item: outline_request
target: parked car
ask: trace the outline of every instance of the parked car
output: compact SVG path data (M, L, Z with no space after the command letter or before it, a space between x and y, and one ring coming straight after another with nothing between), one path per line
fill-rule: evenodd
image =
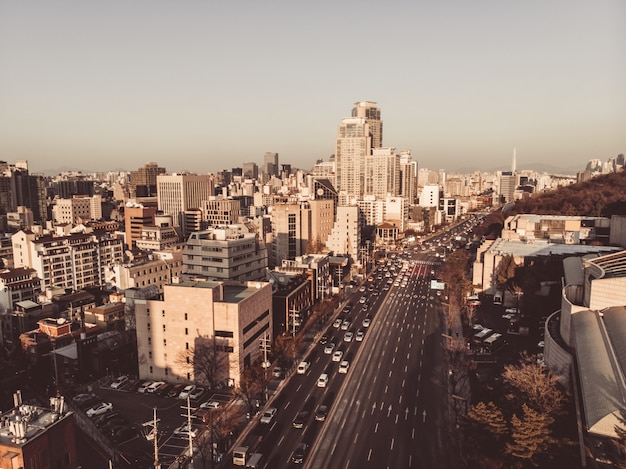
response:
M191 428L186 424L184 424L179 427L175 429L173 433L176 435L181 436L186 436L186 437L190 436L195 438L197 435L197 430L193 428L193 425Z
M194 390L189 393L189 398L193 400L197 400L198 399L204 394L205 390L203 387L196 387Z
M156 381L152 383L146 388L146 392L151 393L155 393L156 390L161 386L167 384L163 381Z
M283 369L279 366L275 366L272 373L275 378L281 378L283 375Z
M168 397L177 397L185 386L184 384L174 384L169 390L167 394Z
M200 408L207 409L216 409L220 407L220 402L213 400L212 401L208 401L201 404L200 407Z
M79 405L80 408L84 410L95 406L101 403L102 403L102 399L96 396L91 397L81 401Z
M196 385L186 385L181 391L178 395L179 399L186 399L189 397L190 393L196 389Z
M154 394L161 396L167 396L169 392L172 388L174 385L166 383L167 384L162 385L154 391Z
M102 402L90 408L86 411L86 415L91 418L105 413L111 411L113 407L112 403Z
M112 434L112 440L117 443L127 441L137 436L137 432L131 427L126 426L120 428Z
M268 424L272 421L277 412L277 409L273 407L269 407L271 408L266 409L262 416L261 415L260 421L261 423Z
M110 412L96 418L93 423L98 427L100 427L104 425L111 420L121 416L122 415L118 412Z
M119 388L124 386L125 385L129 382L129 380L128 376L124 375L122 375L115 379L109 386L113 389L119 389Z
M148 389L154 382L155 381L146 381L142 383L141 383L137 390L137 392L142 393L146 393Z

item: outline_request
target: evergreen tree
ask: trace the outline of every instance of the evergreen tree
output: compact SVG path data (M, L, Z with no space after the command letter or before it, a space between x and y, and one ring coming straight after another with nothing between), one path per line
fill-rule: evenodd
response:
M537 466L543 454L549 447L553 440L549 426L550 424L549 420L545 414L537 412L525 404L522 404L522 411L523 414L521 418L514 414L511 420L511 439L505 444L505 454L512 458L513 461L527 465Z

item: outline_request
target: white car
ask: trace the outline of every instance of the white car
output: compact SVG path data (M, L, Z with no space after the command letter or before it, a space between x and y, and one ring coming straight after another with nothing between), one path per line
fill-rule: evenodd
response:
M344 331L348 330L351 324L350 321L346 320L344 320L341 324L340 329Z
M326 345L324 349L324 354L332 354L335 346L336 345L332 342Z
M334 352L332 357L332 361L336 362L340 362L343 356L343 352L340 350L338 350Z
M371 322L372 321L368 318L365 318L362 323L363 327L368 328L370 326Z
M352 342L354 335L352 332L346 332L344 336L344 342Z
M117 377L111 384L110 387L113 389L117 389L123 386L127 383L129 382L129 380L128 376L124 375Z
M273 407L269 407L263 414L260 419L260 422L266 424L270 424L277 412L277 409Z
M153 381L147 381L143 383L141 385L137 390L139 393L146 393L148 388L155 382Z
M200 406L201 408L206 409L216 409L220 407L220 402L216 401L206 401L208 402L203 402Z
M297 372L299 374L305 374L308 369L310 365L309 362L305 361L303 361L298 365Z
M363 331L360 330L356 332L355 340L359 342L363 341L365 335Z
M333 324L334 329L335 328L339 328L341 326L342 322L342 320L340 319L336 319Z
M191 428L186 424L184 424L179 427L175 429L173 433L176 435L180 436L184 436L186 437L190 436L194 439L197 435L197 430L192 427Z
M91 408L86 411L86 415L91 418L105 413L112 410L113 406L111 403L109 403L103 402Z
M342 360L339 366L338 373L346 374L348 371L349 366L349 362L346 360Z
M196 386L194 385L188 385L183 388L183 389L179 394L179 399L186 399L189 397L190 393L196 389Z

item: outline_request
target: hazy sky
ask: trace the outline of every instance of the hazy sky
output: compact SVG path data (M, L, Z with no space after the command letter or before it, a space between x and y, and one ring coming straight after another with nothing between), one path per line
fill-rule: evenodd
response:
M86 171L136 168L153 161L171 172L187 170L203 173L240 166L244 162L262 162L265 151L279 152L280 162L308 170L319 157L325 160L333 153L337 127L357 100L377 101L384 123L383 146L410 150L421 167L440 169L509 167L514 147L519 169L537 163L582 169L590 158L606 159L626 151L626 2L622 0L507 0L380 1L324 0L310 1L108 0L104 1L24 0L0 2L0 159L10 162L27 159L33 172L66 166Z

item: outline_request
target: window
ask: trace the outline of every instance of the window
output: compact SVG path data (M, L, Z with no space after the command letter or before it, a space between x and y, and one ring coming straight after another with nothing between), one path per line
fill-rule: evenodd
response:
M149 351L149 358L152 359L152 351Z
M189 350L189 345L188 341L185 345L185 349L188 350Z
M153 366L150 366L149 371L152 375L153 372Z
M162 310L162 317L165 317L165 310Z
M187 320L188 320L188 313L184 313L184 319Z
M188 328L185 328L185 335L188 335Z
M166 346L166 339L163 339L163 345Z
M148 344L151 345L151 337L148 337Z
M167 325L163 324L163 332L166 332L166 326Z

